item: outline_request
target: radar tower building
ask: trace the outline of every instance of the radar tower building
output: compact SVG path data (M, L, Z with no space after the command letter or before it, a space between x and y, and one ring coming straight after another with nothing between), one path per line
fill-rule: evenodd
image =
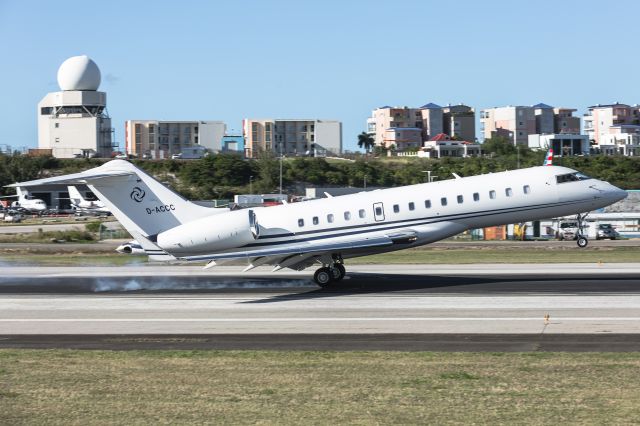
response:
M85 55L72 57L63 62L58 71L57 80L61 91L48 93L38 104L38 144L40 149L50 149L55 158L93 157L110 157L114 148L113 139L114 130L111 126L111 121L106 109L106 93L98 91L101 80L100 70L94 61Z

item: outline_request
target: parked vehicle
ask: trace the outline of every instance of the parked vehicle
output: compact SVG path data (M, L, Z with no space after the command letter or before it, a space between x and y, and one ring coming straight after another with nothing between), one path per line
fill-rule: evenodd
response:
M597 230L596 239L609 239L614 240L620 237L619 233L615 230L611 224L599 224Z

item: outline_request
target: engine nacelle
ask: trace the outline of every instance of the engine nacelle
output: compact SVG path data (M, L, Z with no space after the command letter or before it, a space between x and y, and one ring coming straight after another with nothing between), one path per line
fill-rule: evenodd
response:
M258 227L253 210L239 210L206 217L184 224L158 234L157 243L160 247L170 253L179 253L183 251L194 252L218 252L224 250L243 246L254 241L258 235Z

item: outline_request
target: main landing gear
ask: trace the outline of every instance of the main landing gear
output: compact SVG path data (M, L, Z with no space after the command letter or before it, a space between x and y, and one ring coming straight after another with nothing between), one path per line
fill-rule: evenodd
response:
M340 281L345 277L346 273L346 269L342 263L334 262L328 266L324 266L318 269L314 274L314 282L318 285L323 288L328 288L333 284Z
M588 214L588 213L584 214L577 214L576 217L578 225L577 238L577 243L578 247L582 248L586 248L588 244L588 240L586 236L585 236L583 232L584 224L583 226L584 221Z

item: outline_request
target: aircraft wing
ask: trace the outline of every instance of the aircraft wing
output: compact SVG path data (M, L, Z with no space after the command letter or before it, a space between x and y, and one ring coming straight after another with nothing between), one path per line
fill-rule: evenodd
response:
M85 183L96 180L109 177L124 176L134 175L134 171L122 170L112 170L110 171L105 171L101 173L91 172L92 173L83 172L55 177L46 178L24 182L14 184L6 185L6 187L22 187L35 186L49 184L64 184Z
M218 263L222 263L226 261L245 260L249 262L249 266L246 270L265 264L276 265L276 270L287 267L293 267L297 264L307 262L311 259L337 252L342 253L377 247L381 247L413 242L416 238L416 232L412 230L398 231L385 235L345 239L334 238L329 241L325 240L317 241L309 241L288 244L276 247L261 248L250 250L207 255L189 256L178 258L178 260L195 261L210 261L206 268L214 266Z

